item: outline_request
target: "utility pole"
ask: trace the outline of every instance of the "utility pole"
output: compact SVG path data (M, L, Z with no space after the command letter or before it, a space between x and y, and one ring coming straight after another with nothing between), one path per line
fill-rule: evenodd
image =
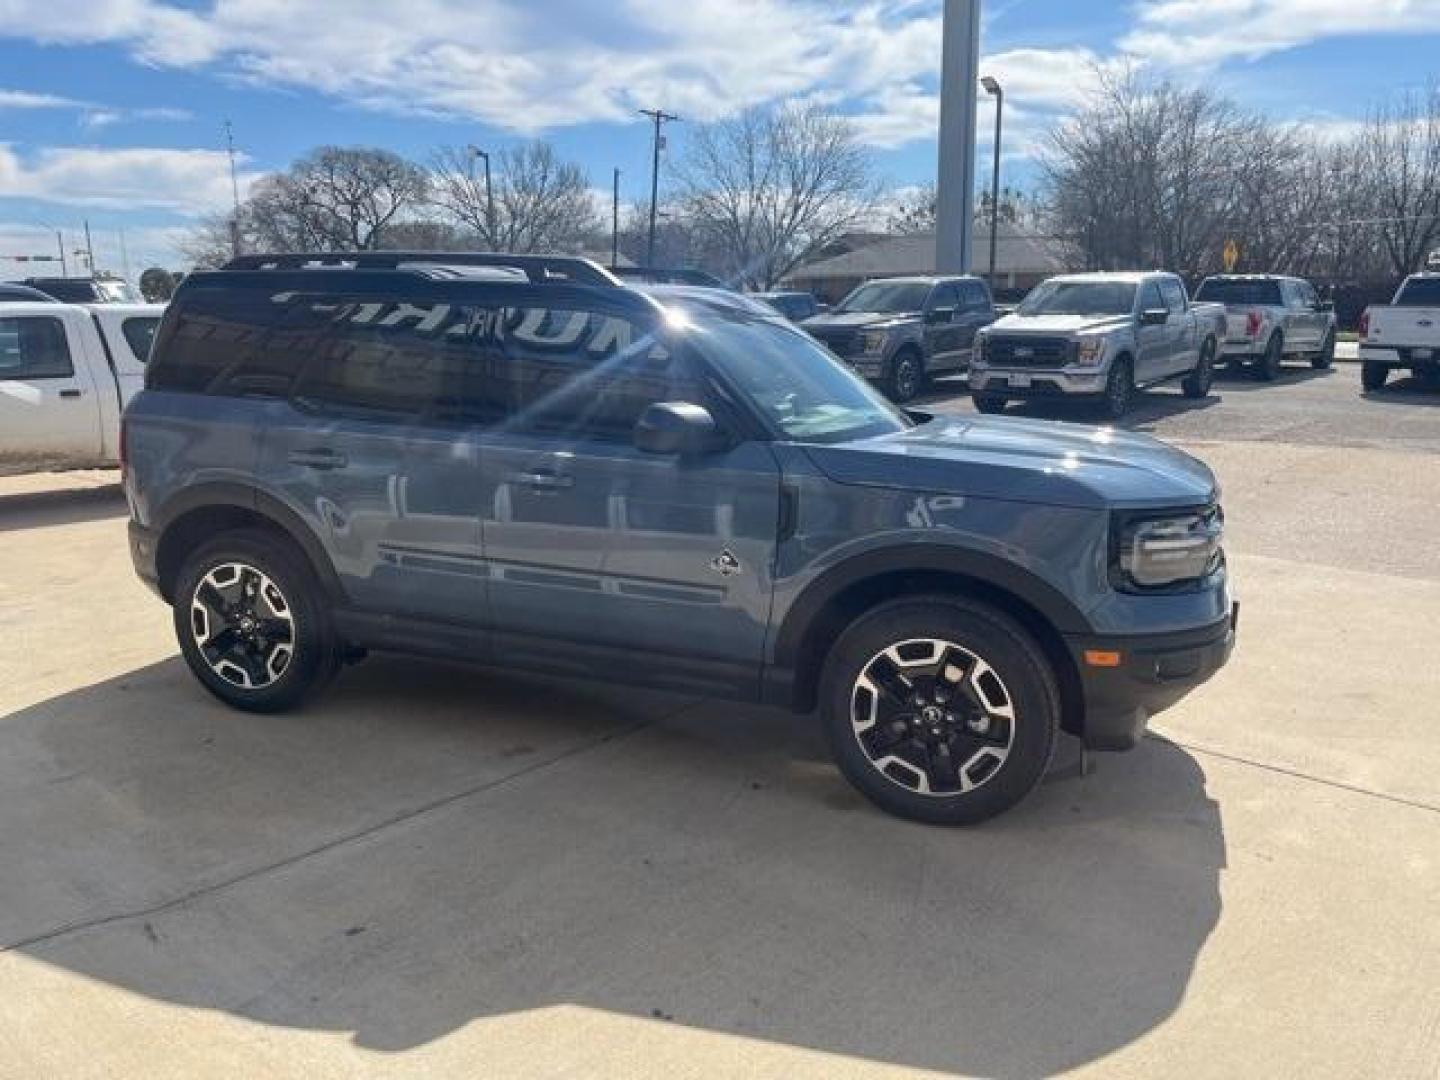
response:
M472 144L469 148L471 156L471 172L470 176L472 187L474 178L473 165L475 158L483 159L486 197L486 217L487 241L492 248L498 248L498 243L496 237L496 222L490 156L488 152Z
M986 91L996 99L996 113L993 149L993 166L991 188L989 263L988 275L992 294L995 287L996 269L997 237L999 217L999 192L1003 106L1004 102L1004 90L997 80L990 76L985 76L980 80Z
M611 267L618 266L618 257L619 190L621 171L617 166L613 170L612 205L612 230Z
M942 39L942 66L937 199L936 270L947 273L966 273L970 272L974 209L973 205L980 0L945 0Z
M128 250L125 235L123 227L118 230L118 235L122 268L122 277L128 284L130 280L130 266L128 258Z
M68 277L68 264L64 245L63 234L61 230L57 229L55 231L58 252L62 270L62 277Z
M84 219L85 247L90 274L91 279L95 278L96 268L93 246L88 219Z
M241 241L240 216L241 212L232 125L228 117L224 122L232 190L233 208L231 226L232 255L236 257L242 254Z
M660 151L663 144L662 125L669 121L680 121L679 117L657 109L652 110L640 109L640 113L651 118L654 125L652 156L652 178L646 265L654 267L658 192L658 172Z

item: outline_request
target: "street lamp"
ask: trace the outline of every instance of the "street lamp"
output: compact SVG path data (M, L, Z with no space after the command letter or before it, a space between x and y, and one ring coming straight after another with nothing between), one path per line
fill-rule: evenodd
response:
M989 279L992 293L995 287L996 273L997 238L999 214L999 187L1003 104L1004 96L1003 89L996 79L989 75L981 77L981 82L986 92L996 98L996 108L991 195L991 212L989 254Z
M474 159L478 157L484 161L484 167L486 199L487 242L493 247L497 246L495 235L495 212L491 174L490 156L487 152L472 144L468 147L471 157L471 180L473 184L473 167Z

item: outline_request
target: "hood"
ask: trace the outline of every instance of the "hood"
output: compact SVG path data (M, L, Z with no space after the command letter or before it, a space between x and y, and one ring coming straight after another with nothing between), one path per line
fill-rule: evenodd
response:
M829 313L805 319L801 325L808 329L820 330L829 329L853 329L872 327L916 320L920 318L920 312L846 312L844 313Z
M1214 475L1204 463L1149 436L1100 427L1013 418L956 416L937 418L907 431L835 445L810 445L805 448L817 467L835 482L1080 508L1180 507L1206 504L1219 496Z
M1029 333L1051 335L1109 331L1133 324L1133 315L1102 316L1064 314L1027 316L1011 313L991 324L987 329L992 333Z

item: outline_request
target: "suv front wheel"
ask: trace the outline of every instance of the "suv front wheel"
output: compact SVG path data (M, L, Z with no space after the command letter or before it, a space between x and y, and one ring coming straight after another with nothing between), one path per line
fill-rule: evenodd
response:
M286 544L264 532L247 530L225 535L199 548L187 559L177 579L173 603L174 623L181 651L193 674L211 693L231 706L255 712L278 712L297 704L306 694L328 681L339 665L339 652L322 598L301 558Z
M838 766L849 781L880 808L909 819L940 824L974 824L1014 806L1036 786L1046 772L1054 749L1060 709L1056 679L1042 651L1018 625L994 608L961 598L928 597L893 601L864 614L843 633L828 658L821 682L822 721Z

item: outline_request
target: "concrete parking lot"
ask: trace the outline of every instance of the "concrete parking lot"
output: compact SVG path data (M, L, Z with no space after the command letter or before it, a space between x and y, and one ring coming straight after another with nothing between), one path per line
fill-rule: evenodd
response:
M124 504L111 473L0 479L0 1076L866 1076L922 1074L1432 1077L1440 1073L1440 487L1440 392L1409 384L1364 397L1353 364L1323 374L1297 368L1274 386L1226 375L1211 402L1188 402L1172 389L1147 393L1129 425L1177 442L1209 461L1223 478L1242 610L1237 656L1215 681L1160 718L1143 747L1077 777L1073 746L1027 804L979 830L929 829L880 815L838 778L808 719L727 704L543 682L379 656L347 672L329 694L299 715L260 718L227 711L203 694L177 659L167 612L131 575L124 543ZM931 407L968 412L956 386L939 386Z

